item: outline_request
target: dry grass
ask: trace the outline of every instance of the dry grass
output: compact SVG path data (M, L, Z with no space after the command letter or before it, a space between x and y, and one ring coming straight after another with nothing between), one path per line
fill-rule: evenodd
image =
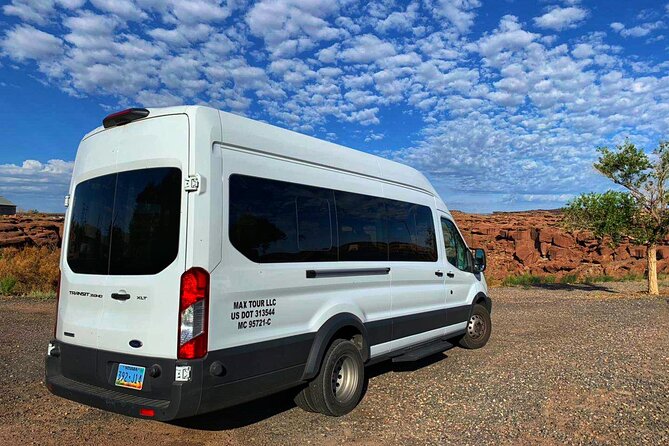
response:
M47 297L55 295L56 288L58 282L60 249L52 247L27 247L22 249L12 248L5 248L0 250L0 295L28 295L36 297Z

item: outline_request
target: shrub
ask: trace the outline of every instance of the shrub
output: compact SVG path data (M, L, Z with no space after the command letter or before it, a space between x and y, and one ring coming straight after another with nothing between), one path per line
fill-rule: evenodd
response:
M7 277L3 277L0 281L0 294L5 295L7 295L12 294L16 285L17 281L14 277L9 276Z
M618 280L623 281L641 281L645 280L645 274L627 273Z
M55 294L59 273L59 249L51 247L27 247L22 249L10 248L4 248L0 250L0 294L29 295L51 295Z
M613 282L621 280L609 275L605 275L601 276L587 276L583 278L583 282L587 284L601 283L606 282Z
M578 276L575 274L567 274L560 278L560 283L563 284L574 284L578 282Z
M538 276L530 274L523 274L516 276L510 276L506 278L502 281L502 286L529 286L545 284L550 284L555 283L555 276Z

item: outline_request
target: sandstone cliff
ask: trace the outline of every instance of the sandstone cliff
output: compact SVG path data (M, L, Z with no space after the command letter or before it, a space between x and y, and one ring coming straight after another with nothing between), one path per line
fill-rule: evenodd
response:
M486 249L488 257L488 278L495 280L526 273L537 275L552 275L558 277L566 275L575 275L581 278L606 275L620 277L630 274L643 274L645 267L645 248L625 243L615 248L599 242L587 233L567 234L560 226L560 213L556 211L537 211L497 213L487 215L471 214L454 211L454 216L469 245ZM31 214L21 214L14 216L0 218L0 247L59 246L62 239L63 216L59 215ZM658 247L658 272L669 272L669 246Z
M62 228L64 219L62 215L46 214L36 214L29 213L10 216L2 216L0 219L0 248L12 246L19 248L27 246L60 246L62 238Z
M470 247L483 247L487 252L489 269L486 276L497 279L526 273L536 275L552 275L558 277L574 274L580 278L606 275L619 278L631 274L640 275L644 273L646 249L642 246L637 246L625 243L615 247L606 242L600 242L587 232L568 233L562 229L560 224L561 216L559 211L500 212L489 215L468 214L454 211L453 214ZM658 272L667 272L669 268L669 246L658 247Z

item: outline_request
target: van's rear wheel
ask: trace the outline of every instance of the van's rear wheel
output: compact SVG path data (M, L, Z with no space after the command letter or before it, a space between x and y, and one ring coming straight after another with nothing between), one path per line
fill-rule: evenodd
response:
M353 342L337 338L332 344L325 355L318 375L309 384L307 388L302 391L306 394L296 397L296 402L301 408L304 402L307 410L311 409L329 416L342 416L353 410L359 402L364 388L364 364L359 350Z
M478 304L473 306L472 312L468 321L465 334L459 339L459 345L464 348L471 349L476 349L485 346L490 337L492 329L490 314L485 306Z

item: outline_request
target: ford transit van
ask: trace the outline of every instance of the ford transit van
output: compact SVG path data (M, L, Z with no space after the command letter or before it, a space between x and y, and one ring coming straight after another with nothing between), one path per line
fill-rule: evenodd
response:
M79 146L68 196L55 330L46 358L46 385L52 393L81 403L130 416L169 421L230 406L294 387L296 403L303 409L338 417L353 410L362 396L366 366L382 360L411 361L455 347L478 348L485 345L491 333L491 303L484 275L485 252L468 248L445 204L427 179L412 167L208 107L187 106L156 109L130 109L106 117L102 125L85 136Z

